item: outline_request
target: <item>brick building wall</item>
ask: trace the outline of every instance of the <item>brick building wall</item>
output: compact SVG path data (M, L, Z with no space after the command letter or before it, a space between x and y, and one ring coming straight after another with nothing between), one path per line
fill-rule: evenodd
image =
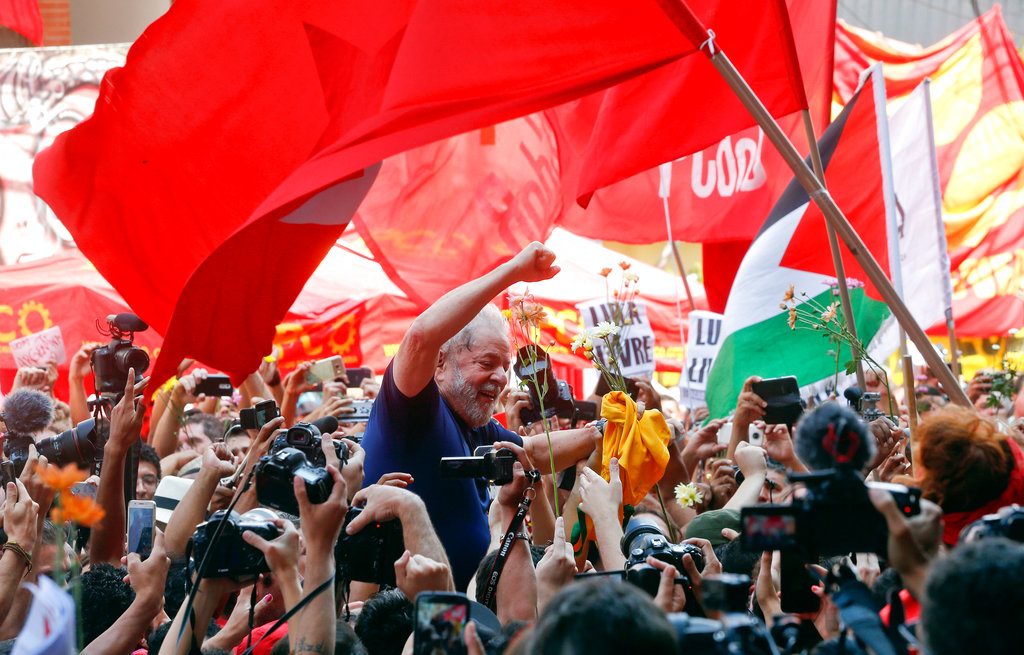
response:
M71 20L69 0L38 0L44 28L42 45L49 46L70 45L72 41L71 30ZM10 48L33 47L27 38L5 27L0 26L0 48Z

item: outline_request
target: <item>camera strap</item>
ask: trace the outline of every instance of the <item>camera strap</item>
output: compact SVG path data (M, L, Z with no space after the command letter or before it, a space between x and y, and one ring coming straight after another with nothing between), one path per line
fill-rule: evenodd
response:
M332 574L331 576L298 602L293 608L289 610L269 628L255 644L251 644L243 651L242 655L251 655L258 646L266 639L276 631L292 617L308 605L314 599L332 586L336 577Z
M487 607L493 610L495 606L494 598L500 576L517 538L518 533L522 527L535 494L534 486L540 478L540 473L536 469L526 472L528 486L520 503L500 543L494 563L488 576L481 601Z

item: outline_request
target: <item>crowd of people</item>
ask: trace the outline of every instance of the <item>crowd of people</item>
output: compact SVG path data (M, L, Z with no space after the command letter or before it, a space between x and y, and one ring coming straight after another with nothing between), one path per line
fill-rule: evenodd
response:
M995 376L982 372L965 387L976 408L952 407L936 380L921 381L913 432L906 403L893 391L898 416L865 417L843 399L812 399L795 425L764 425L767 402L752 390L759 379L750 377L729 419L706 420L658 392L649 380L635 380L635 421L661 413L672 435L652 480L649 459L607 457L607 418L579 422L576 415L524 420L538 399L509 380L513 351L506 320L490 301L514 283L544 280L559 272L552 252L534 243L507 263L445 295L415 320L383 376L349 387L346 374L317 383L307 362L282 377L271 357L227 395L200 394L210 373L184 361L177 378L159 386L130 367L98 411L87 395L94 346L86 345L69 361L67 398L55 398L57 367L20 369L4 402L3 549L0 558L0 652L12 652L34 598L23 584L47 576L74 595L81 653L276 653L771 653L1019 653L1024 649L1014 627L1024 615L1024 495L1024 376L1010 377L1011 396L989 403ZM128 534L129 514L136 506L154 508L154 526L147 548L136 548ZM91 497L104 516L88 528L70 529L72 498ZM54 485L55 472L70 464L93 474L75 485ZM244 412L269 402L275 417L254 426ZM373 400L369 420L353 420L357 404Z

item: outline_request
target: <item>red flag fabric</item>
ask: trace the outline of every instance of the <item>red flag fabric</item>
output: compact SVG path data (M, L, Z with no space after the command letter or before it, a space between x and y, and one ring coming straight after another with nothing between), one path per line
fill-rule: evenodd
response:
M544 115L537 113L482 130L456 136L391 157L384 162L377 182L352 220L377 261L406 295L423 309L451 289L509 259L529 242L546 240L563 208L556 141Z
M0 0L0 26L6 27L22 35L35 45L42 45L43 39L43 22L38 0Z
M954 317L958 336L988 337L1024 327L1024 298L1020 262L1024 260L1024 65L997 6L933 46L923 48L888 40L881 36L841 24L837 29L835 91L839 104L847 102L865 67L882 61L887 96L894 106L925 78L931 78L933 124L947 241L952 271ZM929 332L945 336L945 326L939 323Z
M375 175L374 165L385 157L450 135L496 123L581 96L677 59L693 49L654 0L620 3L522 1L509 3L432 0L383 2L308 0L221 1L179 0L132 45L125 67L107 73L93 117L61 136L35 160L35 189L67 226L81 249L138 313L166 338L154 377L168 377L184 354L239 377L254 369L269 347L276 324L343 228Z
M792 172L756 125L725 137L699 152L672 160L668 203L670 211L672 239L704 243L704 283L711 310L723 312L736 271L763 217L768 214L791 179ZM594 192L585 212L568 209L559 224L572 232L593 238L606 238L631 243L653 243L669 239L659 190L661 175L658 167L650 169ZM807 104L816 133L820 135L828 123L831 103L836 4L834 0L787 0L787 7ZM806 134L800 112L777 118L780 125L800 152L808 153Z
M697 152L755 122L706 56L713 48L724 51L774 116L782 116L807 107L785 2L781 0L741 3L720 0L663 0L663 5L694 45L693 55L618 85L578 103L548 112L558 124L563 165L576 161L578 169L567 173L584 203L594 191L678 157Z

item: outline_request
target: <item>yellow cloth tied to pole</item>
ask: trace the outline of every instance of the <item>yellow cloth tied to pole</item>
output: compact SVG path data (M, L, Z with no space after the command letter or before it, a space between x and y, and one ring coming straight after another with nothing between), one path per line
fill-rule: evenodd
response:
M604 396L601 408L601 416L607 420L603 444L601 475L608 481L610 461L613 457L618 459L623 487L623 503L634 505L643 499L664 473L669 459L668 445L671 438L671 431L662 414L656 410L647 410L638 419L636 403L626 394L620 391L612 391Z
M623 491L623 503L634 506L641 501L663 475L669 459L668 445L671 438L671 431L662 414L656 410L648 410L638 417L637 405L628 394L618 391L613 391L602 397L601 416L607 420L604 434L600 475L606 480L610 480L610 462L613 457L618 459ZM593 522L579 509L580 520L573 530L571 538L578 563L582 564L588 542L595 540ZM623 510L620 506L620 521Z

